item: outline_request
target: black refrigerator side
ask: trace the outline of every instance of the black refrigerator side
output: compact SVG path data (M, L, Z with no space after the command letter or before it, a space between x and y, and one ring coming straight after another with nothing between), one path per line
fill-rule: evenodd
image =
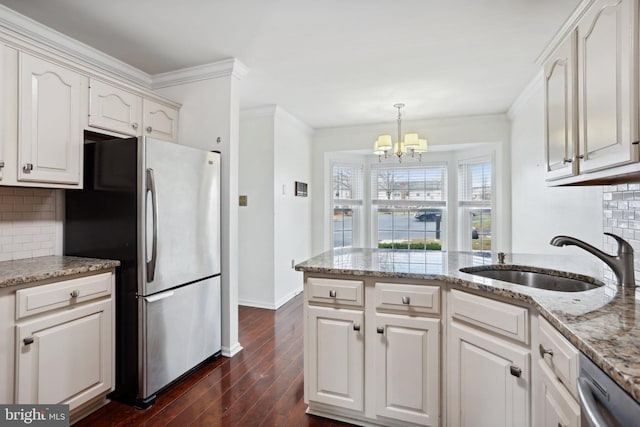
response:
M114 259L120 260L121 265L116 272L116 367L115 390L110 397L132 404L136 403L138 372L137 348L138 344L137 282L137 249L138 188L137 184L138 144L137 138L102 141L85 141L84 154L84 190L66 190L65 198L64 251L66 255Z

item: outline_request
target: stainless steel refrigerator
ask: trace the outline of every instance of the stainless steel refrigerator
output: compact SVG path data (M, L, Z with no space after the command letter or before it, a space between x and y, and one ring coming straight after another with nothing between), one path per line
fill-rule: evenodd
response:
M157 392L208 358L219 355L221 349L220 262L220 154L146 137L125 139L106 139L97 135L85 137L84 174L84 190L67 190L65 197L64 253L70 255L117 259L122 262L116 276L116 388L112 397L145 408L153 402Z

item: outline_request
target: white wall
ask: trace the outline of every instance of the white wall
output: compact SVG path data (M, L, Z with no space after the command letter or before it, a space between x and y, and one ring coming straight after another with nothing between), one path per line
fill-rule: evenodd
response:
M313 192L307 197L295 197L294 182L298 181L310 184L311 178L311 148L313 131L306 125L279 107L275 119L275 160L274 164L275 230L274 236L275 240L275 304L277 308L298 293L302 292L303 284L303 274L292 269L292 263L302 262L311 256L311 201L314 197Z
M248 195L248 206L239 208L239 249L241 256L239 260L239 304L274 309L280 306L302 290L303 281L302 274L291 268L291 261L300 262L310 257L311 231L310 197L295 197L294 192L294 181L310 182L310 160L312 129L279 107L271 106L242 111L240 126L240 195Z
M553 236L561 234L573 236L586 241L598 247L602 247L603 238L602 233L602 187L548 187L545 182L545 173L543 89L543 79L540 74L525 90L513 105L509 112L511 120L512 188L512 251L520 253L585 253L579 249L573 247L555 248L548 244Z
M496 165L500 172L496 185L496 191L502 193L502 200L496 207L503 217L499 223L500 229L498 247L508 250L511 240L509 174L510 176L510 153L509 149L510 127L506 115L496 115L474 116L414 121L403 121L403 129L416 131L428 139L430 147L469 144L470 148L478 144L487 144L495 148L496 154ZM330 249L330 230L331 226L329 188L331 184L329 167L332 159L339 157L343 154L359 150L372 150L374 140L382 133L394 133L397 124L392 122L380 124L320 129L315 130L312 149L312 184L311 191L317 196L312 199L312 254L317 254ZM427 151L423 161L428 162L431 154ZM434 153L432 158L439 158L442 153ZM450 238L450 242L456 241Z
M221 152L221 242L222 350L222 355L231 356L242 349L238 340L238 166L239 151L238 144L239 112L237 88L239 78L231 71L223 76L190 82L162 88L158 92L183 104L180 114L179 133L179 141L183 144ZM220 143L215 142L220 136Z
M274 107L241 111L240 135L239 194L248 196L247 207L239 206L239 275L239 304L267 308L271 308L275 302L274 277L274 183Z

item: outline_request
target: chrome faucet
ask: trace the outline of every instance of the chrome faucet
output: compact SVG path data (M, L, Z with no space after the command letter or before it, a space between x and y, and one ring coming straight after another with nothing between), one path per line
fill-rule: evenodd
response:
M574 245L579 247L596 256L608 265L613 271L616 276L619 286L625 286L635 287L633 247L627 241L616 235L609 233L603 233L615 239L618 244L617 256L610 255L581 240L568 236L556 236L550 242L551 245L560 247L567 245Z

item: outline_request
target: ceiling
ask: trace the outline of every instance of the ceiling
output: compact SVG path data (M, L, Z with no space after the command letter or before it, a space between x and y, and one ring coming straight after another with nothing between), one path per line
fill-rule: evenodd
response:
M246 65L250 73L241 81L240 104L242 109L276 104L314 128L394 121L396 113L393 103L405 102L405 119L416 119L497 113L504 113L540 69L534 61L577 4L577 0L208 0L0 0L2 4L121 60L151 75L234 57Z

